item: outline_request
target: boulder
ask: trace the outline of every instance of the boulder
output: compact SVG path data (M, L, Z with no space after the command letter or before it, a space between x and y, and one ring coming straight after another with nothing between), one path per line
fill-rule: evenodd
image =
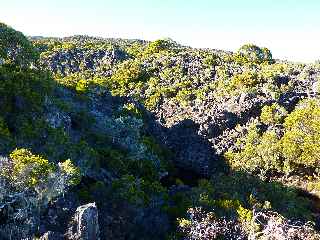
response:
M98 210L95 203L90 203L85 205L78 207L75 213L74 218L68 233L68 239L72 239L73 240L77 239L86 240L96 240L100 239L99 236Z

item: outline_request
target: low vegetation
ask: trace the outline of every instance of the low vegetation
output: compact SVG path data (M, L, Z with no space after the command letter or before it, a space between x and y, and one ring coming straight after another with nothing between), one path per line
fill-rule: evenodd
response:
M317 216L320 192L319 182L320 140L320 101L315 87L320 77L319 64L298 64L274 60L269 49L249 44L244 45L235 53L206 49L195 49L183 46L167 38L150 42L136 40L104 39L79 36L61 39L51 38L27 38L21 33L0 22L0 217L0 239L23 239L40 237L45 230L66 232L57 223L66 214L61 212L73 213L77 205L94 202L98 204L101 239L314 239L319 239ZM55 224L47 220L53 218L60 219ZM76 205L66 207L65 201ZM68 222L60 221L67 227ZM206 169L205 173L197 169Z

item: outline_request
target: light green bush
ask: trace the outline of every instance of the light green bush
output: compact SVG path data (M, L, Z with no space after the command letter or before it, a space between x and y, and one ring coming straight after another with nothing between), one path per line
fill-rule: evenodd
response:
M60 170L67 180L68 181L66 181L68 185L78 185L80 182L81 178L81 174L80 169L73 164L70 159L66 160L66 161L59 163Z
M22 185L30 187L34 186L47 179L48 175L54 171L54 166L41 156L37 155L33 155L29 150L25 149L15 149L10 155L13 165L13 171L12 180L15 181L21 182Z
M161 51L169 49L172 44L171 44L170 40L164 39L159 39L149 43L145 51L145 54L152 54L161 52Z
M260 119L264 124L271 125L277 124L281 123L287 114L287 111L283 107L276 103L271 104L273 105L268 106L268 105L263 107L261 112Z
M240 149L242 149L238 152L234 152L230 151L226 152L225 156L228 161L233 168L251 172L257 172L257 170L259 174L265 175L268 171L273 170L277 170L282 171L281 154L281 147L279 144L279 139L274 131L268 131L262 134L260 134L256 127L252 126L249 130L247 135L242 141Z
M238 51L237 54L238 54L236 59L239 60L241 61L239 62L246 62L257 63L259 64L264 62L268 63L272 63L273 60L272 55L270 50L266 48L261 48L253 44L246 44L242 46L241 46Z
M285 131L284 135L281 141L283 149L283 155L285 159L286 168L287 172L301 167L298 166L301 166L313 168L317 168L320 161L320 104L318 100L308 100L300 103L294 111L286 118L284 123Z
M295 172L305 172L307 168L308 170L316 174L320 160L320 104L318 100L310 99L300 103L293 112L288 115L284 120L283 136L279 135L273 130L269 130L261 134L254 125L252 126L245 137L239 141L239 147L238 151L228 151L225 155L232 167L251 172L259 172L264 174L271 170L287 174ZM283 114L273 113L279 111L279 106L274 105L272 106L266 106L262 112L261 119L265 124L273 124L279 121L283 118Z

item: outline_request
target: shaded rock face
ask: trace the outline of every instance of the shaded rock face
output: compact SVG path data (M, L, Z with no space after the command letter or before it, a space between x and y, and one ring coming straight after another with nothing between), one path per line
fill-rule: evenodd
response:
M70 116L67 115L62 112L50 112L47 117L47 121L52 128L57 128L61 127L67 132L69 132L71 125L71 120Z
M68 232L67 234L67 238L73 240L77 239L86 240L96 240L100 239L99 236L98 212L98 211L97 207L95 203L90 203L85 205L84 205L77 208L75 215Z
M187 169L191 169L196 172L202 175L208 175L213 166L217 159L217 157L212 149L205 139L198 134L198 128L200 127L191 120L187 119L173 126L169 130L168 135L168 139L169 145L175 152L175 159L177 166L183 168Z

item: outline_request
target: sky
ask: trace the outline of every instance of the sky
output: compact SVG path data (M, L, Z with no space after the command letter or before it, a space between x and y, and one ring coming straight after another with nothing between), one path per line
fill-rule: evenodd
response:
M211 48L235 51L243 44L250 43L269 48L275 58L286 59L299 62L313 62L320 59L320 0L0 0L0 20L27 35L59 37L82 34L92 36L154 40L161 38L170 38L184 45L202 48Z

